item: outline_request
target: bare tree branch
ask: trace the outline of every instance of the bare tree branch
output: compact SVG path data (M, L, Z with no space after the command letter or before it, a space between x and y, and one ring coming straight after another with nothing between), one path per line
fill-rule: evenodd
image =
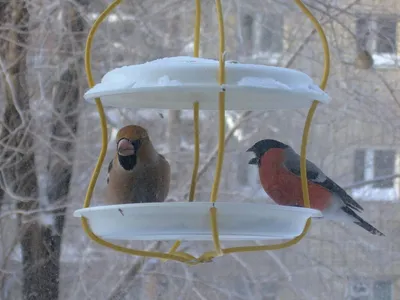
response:
M376 183L383 182L388 180L395 179L400 177L400 174L392 174L394 175L383 176L375 178L375 179L358 182L348 185L343 186L344 189L352 189L357 188L368 185Z

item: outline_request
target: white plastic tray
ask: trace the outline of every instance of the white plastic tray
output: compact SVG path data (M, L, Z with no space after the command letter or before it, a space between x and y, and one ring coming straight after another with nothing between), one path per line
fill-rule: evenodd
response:
M93 103L95 98L100 97L104 106L135 108L183 109L193 109L193 101L199 101L200 109L213 110L218 109L218 94L222 88L218 83L219 62L217 60L189 57L169 57L148 62L143 64L126 66L112 70L104 75L101 82L86 92L84 98L88 101ZM317 100L323 103L329 103L330 97L318 87L308 75L297 70L261 65L226 62L226 83L224 87L226 91L226 110L248 110L294 109L308 107L313 100Z
M83 216L87 218L92 229L95 234L105 239L124 240L190 240L205 241L212 240L209 209L213 205L208 202L166 202L162 203L148 203L100 206L76 210L73 216L78 217ZM323 217L319 210L296 207L281 206L270 204L236 203L216 202L220 240L230 241L235 240L256 240L289 239L301 234L306 221L309 217Z

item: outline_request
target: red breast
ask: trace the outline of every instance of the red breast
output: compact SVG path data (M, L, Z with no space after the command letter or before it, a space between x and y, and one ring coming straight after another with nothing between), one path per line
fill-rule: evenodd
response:
M279 205L297 205L304 206L302 191L301 178L293 174L285 168L282 164L284 160L284 150L276 148L267 151L261 158L261 165L259 169L259 173L261 184L266 193ZM320 186L309 181L308 186L311 207L322 211L331 204L332 199L331 194L328 190Z

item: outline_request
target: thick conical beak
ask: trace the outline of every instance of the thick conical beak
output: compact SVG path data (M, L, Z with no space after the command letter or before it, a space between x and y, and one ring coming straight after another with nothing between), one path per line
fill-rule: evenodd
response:
M122 138L124 139L119 140L117 144L117 150L119 155L123 156L127 156L134 155L135 153L135 149L132 143L127 139Z
M254 165L258 165L259 161L260 160L256 157L255 157L251 159L250 159L248 163L249 164Z
M247 152L254 152L254 150L253 146L251 147L250 148L245 151Z

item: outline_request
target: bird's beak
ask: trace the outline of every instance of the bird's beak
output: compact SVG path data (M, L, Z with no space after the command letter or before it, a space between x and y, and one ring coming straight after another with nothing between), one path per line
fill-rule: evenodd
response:
M247 152L255 152L253 146L251 147L250 148L245 151Z
M119 155L122 156L130 156L135 154L135 149L132 143L127 139L122 139L118 141L117 146L117 150Z
M255 157L251 159L250 159L248 163L249 164L254 165L258 165L259 163L259 158Z

